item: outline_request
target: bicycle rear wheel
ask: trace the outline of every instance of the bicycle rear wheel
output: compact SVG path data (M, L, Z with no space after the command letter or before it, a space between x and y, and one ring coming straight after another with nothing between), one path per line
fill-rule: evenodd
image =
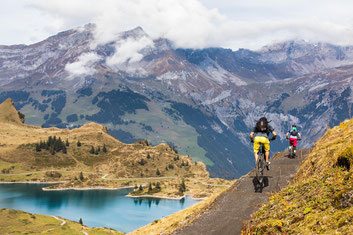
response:
M256 167L256 176L259 183L262 183L264 174L265 163L264 160L265 158L264 153L261 153L257 162Z

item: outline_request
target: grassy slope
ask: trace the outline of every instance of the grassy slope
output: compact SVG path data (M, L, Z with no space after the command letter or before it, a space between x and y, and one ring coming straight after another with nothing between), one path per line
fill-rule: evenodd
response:
M268 203L264 205L261 209L252 215L252 219L244 226L243 233L246 234L250 233L265 234L353 234L353 147L352 143L353 133L353 120L345 122L334 128L327 131L320 141L315 144L313 150L303 163L294 178L295 182L283 190L271 197Z
M180 154L191 155L194 161L201 161L207 165L213 166L211 165L215 164L209 159L205 157L206 151L197 145L197 140L198 134L195 129L180 120L175 120L162 111L160 107L156 104L151 102L147 105L149 106L149 111L143 110L137 110L135 114L127 114L123 117L129 120L133 120L137 122L135 130L137 131L136 136L146 136L151 142L156 143L164 142L166 137L177 146L178 149L181 149ZM154 132L149 132L142 129L137 125L140 123L145 123L151 126ZM128 131L130 127L135 125L130 124L127 126L122 125L118 127L123 130ZM165 108L170 108L170 104L164 104ZM144 133L137 133L142 132Z
M77 222L75 222L61 218L60 219L66 221L65 225L61 225L62 221L58 220L51 216L33 214L17 210L0 209L0 234L58 234L56 235L63 234L84 234L83 231L91 235L116 234L125 234L111 229L105 228L90 228L82 225Z

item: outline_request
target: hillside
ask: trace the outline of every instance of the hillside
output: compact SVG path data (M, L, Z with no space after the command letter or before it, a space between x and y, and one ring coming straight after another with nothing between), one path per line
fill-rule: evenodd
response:
M116 234L114 235L125 234L111 229L105 228L90 228L82 225L77 222L75 222L57 217L51 216L34 214L21 211L17 210L11 210L2 208L0 211L0 234L26 234L30 233L35 234L63 234L61 235L70 234L92 234L101 235Z
M12 106L13 102L9 99L0 105L0 137L1 141L0 152L0 181L11 182L61 182L47 188L47 190L77 188L113 188L130 187L136 189L131 193L136 196L145 195L179 197L187 193L199 198L207 197L227 186L231 182L220 179L210 179L204 163L198 162L193 162L191 157L178 154L176 150L164 143L156 146L149 145L147 141L141 141L131 144L124 144L108 134L105 126L94 123L88 123L79 128L73 129L44 128L24 124L20 121L17 110ZM212 184L221 184L225 186L213 186ZM179 185L185 184L182 190Z
M285 134L292 123L296 124L307 138L302 141L303 146L308 147L325 133L327 127L333 127L349 117L352 104L353 47L332 45L324 42L314 43L297 40L268 45L257 51L242 49L235 51L223 48L185 49L175 48L171 42L163 38L154 39L140 27L118 34L114 41L92 47L94 40L94 24L87 25L56 34L36 44L5 46L0 47L0 82L0 103L11 97L17 109L26 115L26 124L48 127L68 128L77 127L92 122L100 123L108 127L110 133L122 142L131 144L139 140L148 139L151 144L167 143L171 146L177 148L180 154L192 156L194 160L204 162L211 176L229 179L238 178L251 170L253 161L248 135L257 119L265 114L270 119L279 136L271 148L275 151L281 151L286 145ZM129 41L139 44L146 40L150 42L148 46L137 51L138 60L127 60L117 64L109 63L121 54L117 46Z
M294 177L295 181L285 189L274 195L270 199L261 209L252 215L252 219L245 224L243 228L243 234L344 234L353 234L353 147L352 143L353 131L353 119L342 123L340 125L328 130L324 136L315 144L313 149L309 156L307 157Z

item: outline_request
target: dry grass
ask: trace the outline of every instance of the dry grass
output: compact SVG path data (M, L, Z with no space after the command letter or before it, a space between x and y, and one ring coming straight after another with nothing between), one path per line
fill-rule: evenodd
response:
M153 222L129 234L134 235L141 235L164 234L171 234L178 229L191 223L210 207L220 195L231 188L223 188L222 190L214 194L210 197L198 203L193 205L188 208L161 219Z

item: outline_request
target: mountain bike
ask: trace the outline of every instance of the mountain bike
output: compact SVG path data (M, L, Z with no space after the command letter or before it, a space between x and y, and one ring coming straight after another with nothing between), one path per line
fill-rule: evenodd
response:
M296 152L294 151L294 147L291 143L289 146L289 151L288 149L289 153L288 157L294 159L296 156ZM301 139L298 139L298 141L301 141Z
M261 142L259 152L259 156L258 160L256 164L256 176L257 180L261 185L263 181L263 174L265 167L265 149L263 144Z
M296 152L295 154L293 145L290 145L289 148L289 153L288 157L291 158L293 158L293 160L296 156Z

